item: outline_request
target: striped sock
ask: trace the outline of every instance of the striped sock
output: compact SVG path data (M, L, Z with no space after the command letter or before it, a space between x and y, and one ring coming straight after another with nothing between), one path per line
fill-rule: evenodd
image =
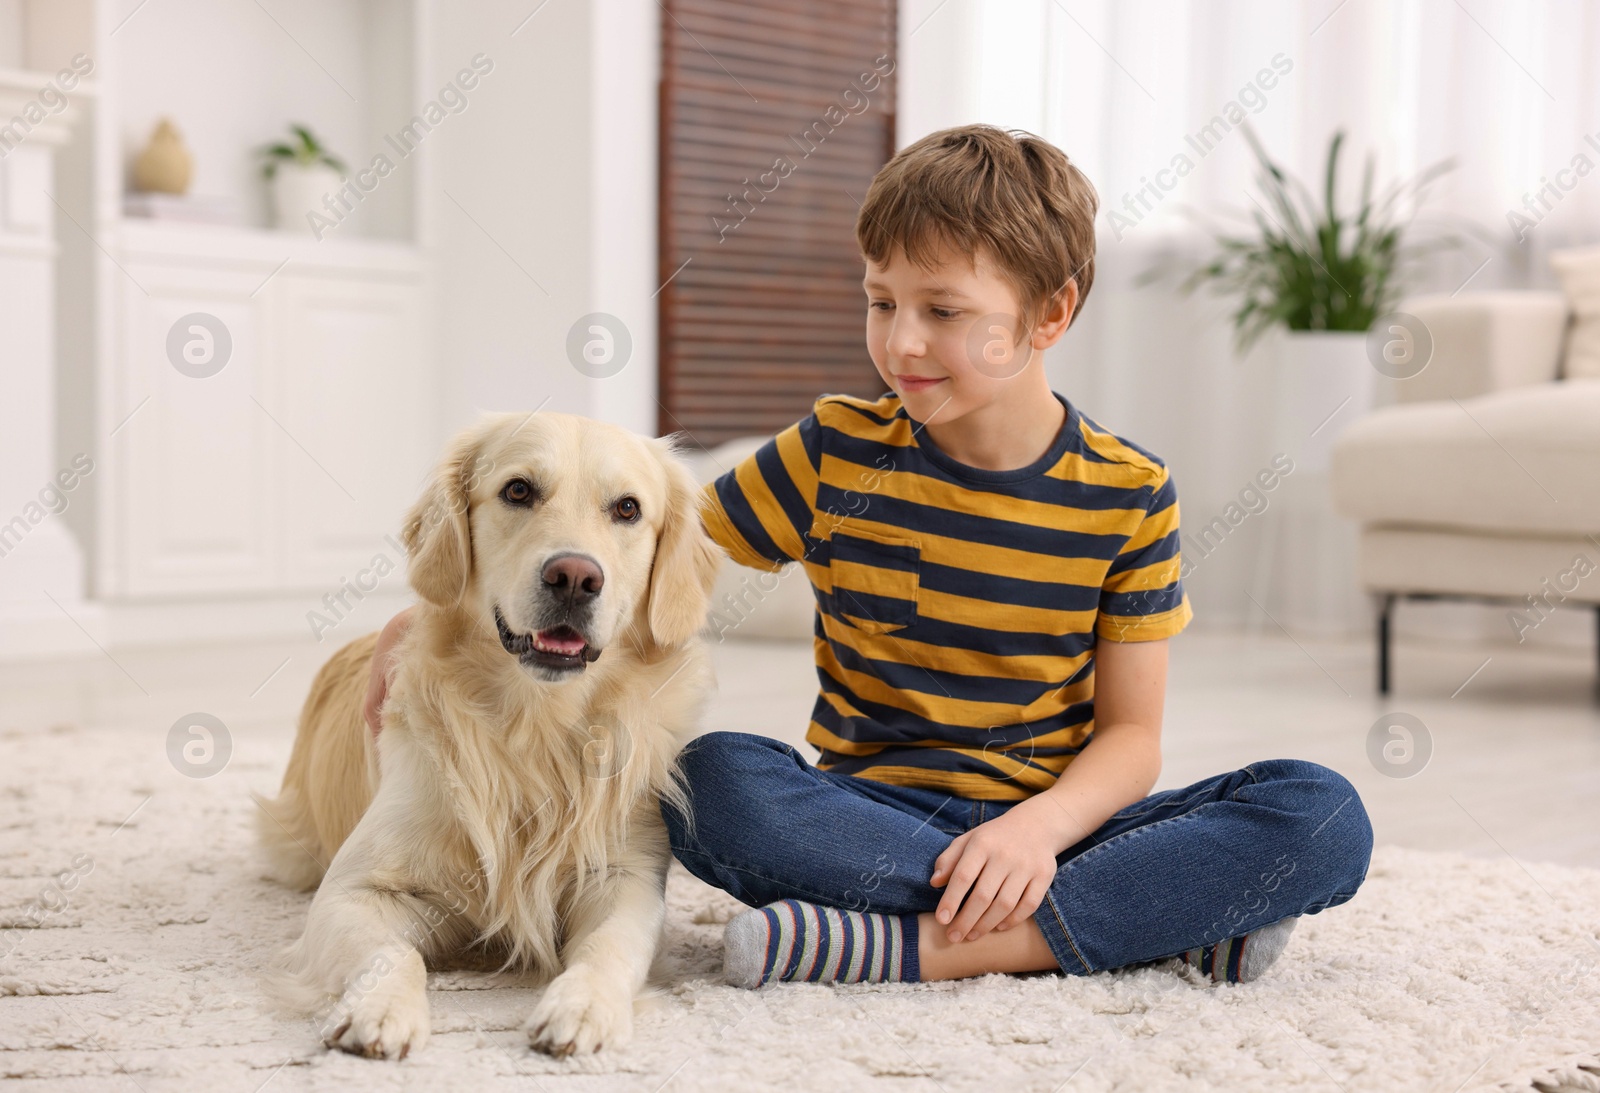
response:
M1282 951L1299 918L1297 914L1269 924L1243 935L1182 953L1179 957L1186 966L1193 967L1216 982L1241 983L1256 979L1274 963Z
M788 899L740 913L725 928L725 977L730 984L753 989L770 981L850 982L919 981L917 916L861 913Z

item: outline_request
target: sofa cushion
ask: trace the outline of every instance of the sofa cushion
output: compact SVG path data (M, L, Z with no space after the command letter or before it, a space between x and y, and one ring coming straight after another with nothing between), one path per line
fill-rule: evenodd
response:
M1600 246L1553 252L1550 258L1551 265L1560 280L1573 316L1572 324L1569 328L1562 374L1567 378L1600 378Z
M1571 312L1567 296L1560 292L1528 291L1476 291L1453 296L1439 294L1407 298L1400 308L1422 322L1432 341L1432 352L1421 372L1393 383L1396 401L1412 403L1472 397L1499 390L1552 382L1561 376L1562 356Z
M1358 552L1360 582L1367 590L1495 597L1520 600L1530 595L1544 602L1537 611L1523 612L1514 606L1508 612L1508 635L1521 636L1528 623L1540 622L1547 611L1561 605L1600 604L1600 549L1588 536L1518 536L1450 530L1368 526L1360 532Z
M1475 398L1386 407L1361 418L1342 433L1334 446L1331 482L1337 506L1344 515L1368 523L1541 534L1600 534L1600 379L1576 379L1497 392Z

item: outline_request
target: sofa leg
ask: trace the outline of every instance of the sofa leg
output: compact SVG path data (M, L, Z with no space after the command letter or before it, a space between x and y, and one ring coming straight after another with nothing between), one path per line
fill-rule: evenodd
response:
M1391 614L1395 598L1394 594L1383 594L1380 599L1380 608L1377 622L1378 692L1386 696L1390 691L1390 654Z

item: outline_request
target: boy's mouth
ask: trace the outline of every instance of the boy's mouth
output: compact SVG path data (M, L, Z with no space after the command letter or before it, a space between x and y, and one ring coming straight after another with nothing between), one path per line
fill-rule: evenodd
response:
M924 377L905 375L895 376L897 384L906 392L925 390L945 381L946 377Z

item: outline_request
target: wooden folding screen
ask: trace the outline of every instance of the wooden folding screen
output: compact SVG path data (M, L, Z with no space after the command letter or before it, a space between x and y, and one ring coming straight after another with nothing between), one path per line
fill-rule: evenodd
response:
M707 447L739 435L769 434L803 416L822 392L875 396L883 391L864 345L865 301L853 228L866 185L894 150L895 1L885 0L664 0L660 113L660 427L663 432L685 431L693 442Z

